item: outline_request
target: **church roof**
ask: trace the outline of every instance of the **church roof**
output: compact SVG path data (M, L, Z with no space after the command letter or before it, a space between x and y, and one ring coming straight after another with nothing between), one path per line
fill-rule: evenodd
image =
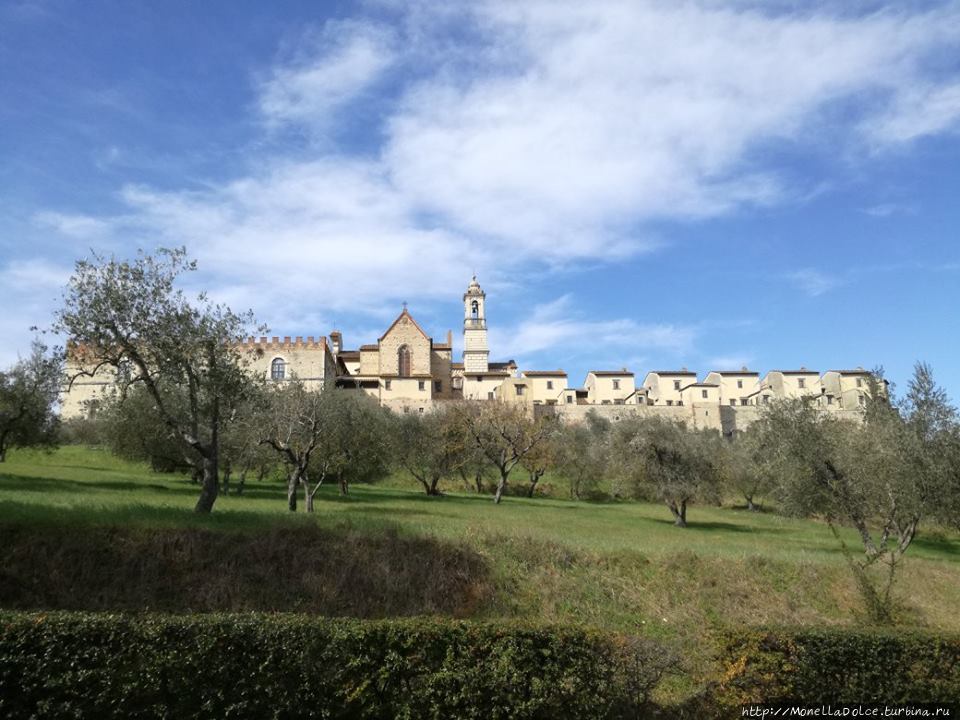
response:
M381 341L385 338L404 317L410 320L416 329L422 334L425 339L430 340L431 339L415 320L405 307L395 320L379 339Z

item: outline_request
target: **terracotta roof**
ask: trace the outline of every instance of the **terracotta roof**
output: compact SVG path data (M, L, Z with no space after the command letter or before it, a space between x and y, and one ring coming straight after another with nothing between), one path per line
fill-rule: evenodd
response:
M743 369L742 370L732 371L734 370L722 371L710 371L709 375L713 373L720 375L749 376L759 376L759 372L751 371Z
M537 371L535 370L525 371L521 372L524 377L566 377L567 373L561 369L557 370L551 371Z
M858 375L869 375L872 373L862 368L851 370L832 370L827 372L836 372L841 374Z
M471 371L464 370L463 377L486 376L509 376L509 371L505 370L489 370L485 372Z
M452 350L451 345L444 343L434 343L432 347L435 350Z
M491 368L496 368L500 369L505 368L516 368L517 366L514 360L510 360L505 362L489 362L488 365Z
M379 345L375 344L366 344L360 346L359 351L370 351L379 349Z
M704 383L692 383L681 388L684 389L691 387L719 387L719 385L714 383L708 383L702 382Z
M802 369L800 370L773 370L769 372L778 372L785 375L820 375L819 371Z
M338 353L338 357L345 359L349 359L354 360L359 359L360 355L360 350L343 350Z
M696 372L684 370L653 370L648 373L649 374L667 375L674 376L696 376Z
M464 364L462 362L460 363L455 362L451 363L451 369L462 369L464 368Z
M617 376L621 377L630 376L634 376L634 373L630 371L624 370L618 371L604 371L594 370L588 371L588 374L592 374L596 376Z

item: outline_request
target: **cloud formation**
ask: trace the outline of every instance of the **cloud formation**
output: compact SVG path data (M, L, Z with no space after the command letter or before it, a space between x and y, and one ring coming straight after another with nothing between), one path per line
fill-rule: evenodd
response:
M400 20L388 26L380 19L337 20L305 34L256 81L255 115L272 131L295 131L329 140L351 125L353 106L389 79L365 147L351 155L333 152L330 143L296 144L294 152L272 142L255 151L247 174L189 191L130 185L119 190L124 211L112 217L68 216L51 209L36 218L68 237L131 237L141 245L186 243L205 267L205 281L238 307L254 307L274 328L324 321L337 312L381 314L383 305L415 291L422 302L456 297L472 270L497 284L583 263L612 262L651 249L650 223L706 218L789 201L810 192L804 183L776 164L771 148L830 145L876 151L956 129L960 113L958 74L936 63L940 53L960 41L960 7L952 2L927 10L893 9L858 15L848 3L822 2L800 12L789 3L701 0L679 3L614 0L587 3L534 1L464 3L438 11L434 3L392 5ZM693 341L689 331L669 325L640 325L630 320L543 318L517 326L510 345L520 354L560 347L586 334L613 346L628 336L661 347L681 348ZM789 278L814 297L836 286L836 279L807 268Z

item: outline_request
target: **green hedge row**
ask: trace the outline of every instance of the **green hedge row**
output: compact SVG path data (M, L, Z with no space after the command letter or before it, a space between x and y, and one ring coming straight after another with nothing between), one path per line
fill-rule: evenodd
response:
M622 681L622 647L608 637L579 629L482 624L433 620L371 621L316 619L283 615L207 615L185 616L1 612L0 617L0 717L61 718L444 718L595 718L616 716L628 711L636 687Z
M718 704L729 707L752 702L777 703L867 703L882 704L933 703L960 704L960 636L947 636L923 631L895 629L883 630L827 628L823 629L765 629L729 631L722 634L720 656L722 674L714 695Z

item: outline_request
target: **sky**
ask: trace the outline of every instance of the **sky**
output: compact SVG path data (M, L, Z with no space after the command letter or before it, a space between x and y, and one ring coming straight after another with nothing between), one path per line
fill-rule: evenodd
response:
M474 1L378 0L347 2L0 0L0 366L28 350L35 326L48 326L75 261L96 253L124 258L160 247L186 246L200 267L184 284L238 310L252 309L273 335L323 335L340 328L349 348L376 341L406 303L417 321L439 342L451 328L460 355L464 290L475 272L486 293L492 360L515 359L523 369L565 369L576 387L589 369L674 369L709 370L883 367L888 378L904 389L916 360L928 361L953 398L960 398L960 247L960 1L774 0Z

